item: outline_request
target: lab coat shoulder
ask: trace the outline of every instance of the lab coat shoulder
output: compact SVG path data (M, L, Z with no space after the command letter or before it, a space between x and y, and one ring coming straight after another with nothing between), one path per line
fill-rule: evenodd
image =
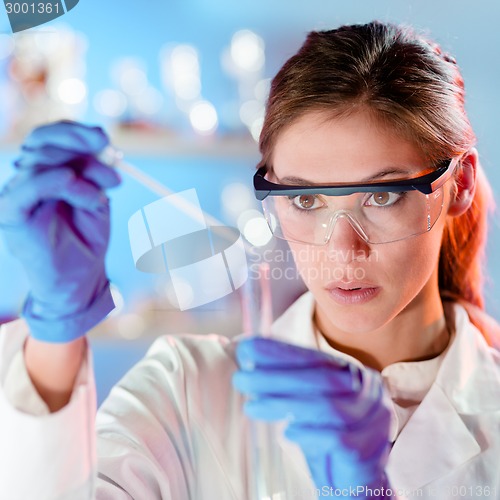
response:
M203 498L240 499L245 497L246 486L242 472L247 467L245 450L241 448L241 437L245 435L245 419L241 417L242 397L231 387L231 377L236 368L233 342L222 336L175 335L158 338L146 355L112 390L98 412L96 423L98 439L99 475L97 498L107 498L107 492L113 491L117 485L134 498L194 499Z
M412 492L414 497L451 499L460 496L470 498L483 496L500 497L500 470L499 466L500 448L500 353L488 345L480 332L470 321L466 311L460 304L447 305L448 311L447 316L455 321L455 337L443 360L435 381L431 388L396 440L389 458L388 471L391 483L401 491Z

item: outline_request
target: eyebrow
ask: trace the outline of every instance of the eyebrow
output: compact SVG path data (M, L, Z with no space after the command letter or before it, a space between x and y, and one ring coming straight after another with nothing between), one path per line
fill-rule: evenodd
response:
M396 168L390 168L368 177L355 182L355 184L368 182L393 174L399 174L406 175L415 173L404 169ZM311 186L318 185L324 185L324 183L315 183L304 179L299 177L291 176L287 176L283 178L277 180L281 183L289 185ZM350 182L348 183L337 183L340 184L353 184L354 182ZM393 180L399 180L402 178L400 177ZM423 175L420 171L417 175Z

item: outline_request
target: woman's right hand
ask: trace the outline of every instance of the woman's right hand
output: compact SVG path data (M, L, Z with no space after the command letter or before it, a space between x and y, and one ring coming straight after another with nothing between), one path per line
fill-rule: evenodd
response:
M30 292L23 308L23 314L29 326L32 337L38 341L64 343L80 338L107 315L114 308L105 271L104 261L109 239L109 205L104 190L120 184L120 178L113 169L99 162L95 157L110 143L105 133L99 127L90 127L74 122L63 121L39 127L33 130L23 144L21 155L15 163L17 173L5 186L0 194L0 226L9 249L20 261L28 277Z

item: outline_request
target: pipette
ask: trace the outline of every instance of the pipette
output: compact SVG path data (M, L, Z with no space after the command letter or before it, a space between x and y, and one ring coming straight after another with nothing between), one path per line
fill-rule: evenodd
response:
M174 192L166 186L145 173L131 163L124 161L124 153L109 144L97 157L100 162L124 172L151 191L162 197L174 194ZM187 214L195 218L198 218L199 209L183 198L176 198L176 206ZM211 215L203 211L204 218L207 225L220 226L226 225Z
M124 153L111 145L107 145L97 157L99 161L109 166L126 173L140 184L159 196L163 197L173 195L174 191L150 176L134 165L124 160ZM172 199L177 208L196 220L199 220L200 207L192 204L186 199L182 197L176 197ZM201 209L205 222L207 226L228 226L212 215ZM232 233L227 231L218 231L218 237L226 240L230 244L234 243ZM254 247L244 238L240 238L246 252L252 251Z

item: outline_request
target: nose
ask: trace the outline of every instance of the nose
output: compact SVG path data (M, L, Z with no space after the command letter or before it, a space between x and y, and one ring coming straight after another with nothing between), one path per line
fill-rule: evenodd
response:
M328 247L330 255L335 255L336 261L340 257L344 263L348 263L357 258L361 258L368 259L370 252L370 247L366 240L367 237L363 229L356 220L352 218L350 214L341 210L332 217L328 230Z

